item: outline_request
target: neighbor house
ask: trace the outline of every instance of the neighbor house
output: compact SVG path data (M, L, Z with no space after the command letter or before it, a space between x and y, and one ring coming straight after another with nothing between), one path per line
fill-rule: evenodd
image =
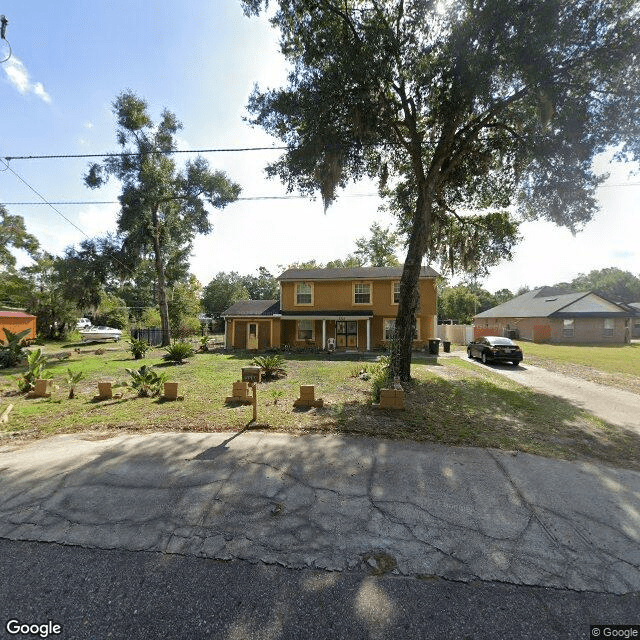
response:
M523 294L508 301L474 316L474 336L493 335L505 336L538 342L593 343L622 343L629 340L631 335L632 313L622 305L616 304L593 292L571 292L550 287L543 287Z
M625 305L633 314L633 315L630 321L632 326L631 329L631 337L635 339L640 338L640 302L636 302L632 303L629 303Z
M34 340L36 336L36 317L21 310L0 310L0 345L7 340L4 331L5 328L15 334L19 333L25 330L29 329L30 333L26 335L25 340Z
M368 350L385 347L392 338L399 299L399 285L403 267L361 267L338 269L289 269L279 276L280 300L250 300L237 302L221 314L225 321L225 344L227 348L252 349L279 348L283 346L325 348L330 342L338 350ZM429 267L422 267L419 278L419 306L416 321L414 348L421 348L427 341L436 337L436 272Z

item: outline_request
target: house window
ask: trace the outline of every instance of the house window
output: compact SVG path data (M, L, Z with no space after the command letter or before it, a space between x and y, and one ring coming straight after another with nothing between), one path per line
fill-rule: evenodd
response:
M614 318L604 318L603 337L613 337L614 333Z
M392 285L392 304L399 304L400 294L400 282L393 282Z
M383 340L388 341L393 339L395 335L395 319L385 318L383 326ZM419 328L418 319L416 318L414 322L413 340L419 340Z
M299 341L314 340L314 322L311 320L298 320L297 323L297 340Z
M371 304L371 283L355 283L354 286L354 304Z
M572 318L570 319L564 319L563 322L563 334L562 332L563 337L574 337L574 319Z
M395 333L395 319L384 319L383 338L386 341L393 340Z
M313 288L311 284L302 282L296 284L296 305L313 305Z

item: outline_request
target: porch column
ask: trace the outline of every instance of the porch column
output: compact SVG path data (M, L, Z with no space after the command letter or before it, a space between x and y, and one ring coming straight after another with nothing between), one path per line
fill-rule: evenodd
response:
M371 337L371 319L367 317L366 326L366 350L369 351L371 350L371 343L370 345Z
M224 347L226 350L229 346L227 340L228 340L227 333L227 320L225 317L224 322Z
M326 349L326 319L322 319L322 349Z

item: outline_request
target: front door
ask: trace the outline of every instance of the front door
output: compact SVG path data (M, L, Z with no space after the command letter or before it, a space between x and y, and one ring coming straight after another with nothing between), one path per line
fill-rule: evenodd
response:
M258 350L258 324L254 322L249 322L247 328L247 349L254 350Z
M336 344L337 348L357 348L357 321L336 321Z

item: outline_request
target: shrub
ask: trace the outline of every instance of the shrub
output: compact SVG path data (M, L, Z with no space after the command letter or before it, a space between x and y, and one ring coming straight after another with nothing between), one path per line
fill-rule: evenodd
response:
M50 372L45 370L47 362L46 357L42 354L39 348L34 351L27 352L27 372L17 377L17 382L18 388L21 392L25 393L32 390L35 386L36 379L46 379L54 377Z
M176 338L183 340L191 336L200 334L201 330L201 325L200 320L196 317L183 317L177 326L172 326L172 335Z
M135 359L139 359L143 358L150 347L148 343L145 340L132 338L132 340L128 343L131 345L129 349Z
M380 396L380 390L388 387L391 381L391 377L390 366L391 360L389 356L381 356L377 362L369 368L372 378L372 397L374 402L379 402Z
M174 342L173 344L165 349L166 353L163 357L165 360L182 364L186 358L192 357L194 354L193 346L189 343L185 342Z
M136 370L125 368L126 372L130 375L132 380L127 384L138 391L138 397L146 397L158 395L160 393L163 383L168 379L166 374L159 374L148 366L144 365Z
M8 345L0 344L0 368L9 368L15 366L24 360L26 356L24 338L29 334L31 330L27 329L16 334L5 328L4 331Z
M73 400L75 393L75 388L77 384L84 376L84 371L79 371L74 373L71 369L67 369L67 373L66 380L69 387L69 394L68 398Z
M252 360L252 364L261 367L265 378L273 378L286 375L285 361L282 355L278 354L257 356Z

